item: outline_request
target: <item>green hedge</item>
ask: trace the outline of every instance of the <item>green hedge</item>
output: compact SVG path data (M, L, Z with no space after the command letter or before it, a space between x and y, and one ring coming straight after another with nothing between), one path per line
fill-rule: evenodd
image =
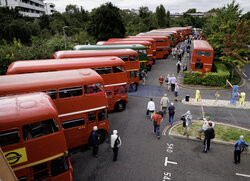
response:
M217 72L209 72L204 75L205 76L200 76L203 74L200 72L194 71L191 73L188 71L184 72L183 81L184 84L200 84L208 86L219 86L221 87L226 86L226 80L229 79L230 75L230 73L227 68L223 63L219 62L214 62L214 66L215 66Z
M183 83L186 84L201 84L201 77L202 73L197 71L192 71L192 73L189 71L185 71L183 77Z

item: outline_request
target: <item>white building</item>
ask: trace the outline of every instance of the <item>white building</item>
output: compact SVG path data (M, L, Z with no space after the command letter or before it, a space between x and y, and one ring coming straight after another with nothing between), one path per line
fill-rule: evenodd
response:
M55 4L53 3L45 3L46 16L47 15L51 15L52 14L56 11L55 8Z
M45 14L45 2L44 4L43 0L0 0L0 7L5 7L7 6L11 8L17 8L20 14L23 14L25 16L32 17L36 18L37 17L43 16L41 15Z

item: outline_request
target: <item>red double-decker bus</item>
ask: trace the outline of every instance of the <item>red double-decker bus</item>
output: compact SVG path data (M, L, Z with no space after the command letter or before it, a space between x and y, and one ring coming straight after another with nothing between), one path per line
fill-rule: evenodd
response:
M147 41L152 43L152 46L151 46L153 53L152 55L148 54L149 59L148 59L149 61L152 57L153 61L153 65L154 64L157 57L156 56L156 40L152 39L154 38L144 37L136 37L132 38L111 38L107 41L117 42L115 41L134 41L132 42L137 41Z
M156 58L159 59L165 58L166 59L168 57L169 53L171 50L172 43L171 36L169 35L161 35L146 33L141 33L135 36L128 36L128 38L138 37L138 38L142 37L142 38L146 37L148 38L152 38L156 40Z
M148 41L111 41L113 42L105 41L104 41L97 42L97 45L142 45L146 47L147 47L147 57L148 61L147 62L148 70L151 70L153 63L153 54L152 43Z
M26 94L2 97L0 99L0 146L4 153L18 180L52 180L50 181L72 180L72 174L73 170L68 155L67 146L63 131L58 116L57 110L53 102L49 96L44 93L33 93L29 94Z
M104 83L104 87L108 97L108 107L109 111L114 111L112 110L120 111L124 110L128 101L127 86L128 79L127 78L127 73L124 68L125 64L120 58L116 57L91 57L93 58L61 59L45 60L23 61L17 61L12 63L9 67L6 74L8 75L13 74L27 73L34 72L43 72L65 70L79 69L86 68L91 68L95 70L103 79Z
M93 70L89 69L80 69L76 70L71 70L47 72L33 73L0 76L0 96L4 96L36 92L45 92L51 97L55 104L59 114L60 121L62 125L68 148L69 149L83 145L88 144L91 132L94 126L98 126L98 132L101 142L104 141L109 131L109 123L107 115L107 107L108 105L106 96L103 85L103 80L101 76Z
M213 62L213 58L214 52L213 54L213 49L209 43L207 41L203 40L194 40L192 41L191 50L191 65L190 69L193 71L198 71L202 72L202 76L203 75L208 72L211 72Z
M129 85L128 85L131 91L133 90L136 91L139 84L139 71L140 67L138 55L137 51L129 49L98 49L96 50L75 50L73 51L69 50L63 51L59 51L55 52L52 58L57 59L77 58L99 57L112 56L116 56L123 60L125 63L125 68L127 72L128 81Z

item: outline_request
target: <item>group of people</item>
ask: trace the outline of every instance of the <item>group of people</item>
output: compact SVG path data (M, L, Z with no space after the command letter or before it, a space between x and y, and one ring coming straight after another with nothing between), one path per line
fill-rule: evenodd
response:
M118 151L121 145L121 139L119 135L118 137L118 132L117 130L113 130L113 134L111 136L110 141L110 145L113 151L113 161L117 161ZM92 147L92 152L93 156L98 157L98 149L100 142L100 138L98 134L98 127L96 126L94 126L92 131L91 133L90 140L90 144Z

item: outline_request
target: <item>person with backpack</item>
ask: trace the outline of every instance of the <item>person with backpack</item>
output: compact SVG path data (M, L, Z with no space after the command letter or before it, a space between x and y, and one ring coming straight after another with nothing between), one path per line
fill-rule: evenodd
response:
M161 115L160 116L159 111L157 111L155 115L154 114L152 118L153 120L154 129L153 132L156 133L157 131L157 136L159 140L160 138L160 124L163 119Z
M235 149L234 150L234 162L235 164L240 163L240 156L241 152L242 152L247 148L245 147L250 145L248 143L244 141L244 137L245 136L241 135L239 140L234 144Z
M118 151L121 145L121 139L118 135L118 131L117 130L113 130L113 134L111 136L111 147L113 151L114 155L113 156L113 161L116 161L116 159L117 161Z
M170 103L172 104L168 107L169 115L169 121L171 127L174 121L175 107L173 102Z
M215 133L213 127L212 128L212 124L210 121L208 124L209 127L204 131L204 137L205 135L204 142L204 147L203 152L206 153L208 152L206 151L210 149L210 144L211 138L212 140L215 136Z

